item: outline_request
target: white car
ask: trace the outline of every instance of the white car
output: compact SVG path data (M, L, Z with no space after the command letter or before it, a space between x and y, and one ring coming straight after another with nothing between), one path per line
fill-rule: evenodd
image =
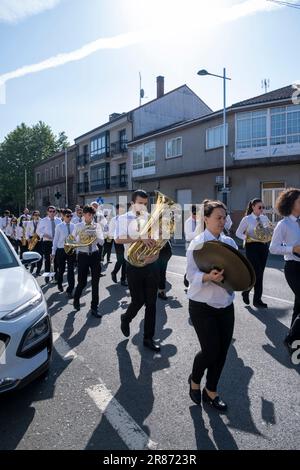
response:
M4 233L0 229L0 394L23 386L48 370L52 351L52 333L50 317L47 310L47 305L42 292L35 278L25 269L24 265L28 265L39 260L41 256L37 253L31 252L24 253L22 263Z

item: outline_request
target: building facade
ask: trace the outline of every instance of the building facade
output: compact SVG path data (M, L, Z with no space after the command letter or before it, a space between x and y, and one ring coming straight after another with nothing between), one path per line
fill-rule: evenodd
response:
M78 149L77 160L78 182L77 186L79 202L85 204L101 197L105 203L116 204L121 196L126 196L130 200L133 187L133 177L138 169L140 174L153 175L153 158L155 151L151 145L145 147L139 169L129 156L127 142L132 141L140 135L157 130L163 126L171 125L211 113L211 109L194 93L185 85L164 94L164 77L157 77L157 95L156 99L126 113L119 114L115 113L110 116L108 122L85 134L76 138L75 143Z
M67 154L63 151L57 153L51 157L37 164L34 169L35 193L35 209L40 210L41 214L45 213L46 209L49 205L53 205L57 207L63 208L67 206L73 209L77 202L76 163L77 150L75 144L67 149ZM66 170L67 172L67 179L66 176Z
M227 109L226 150L226 185L229 191L226 195L227 203L235 228L244 214L248 201L255 197L261 197L265 205L265 210L272 222L276 223L278 217L275 211L275 201L279 193L286 187L300 187L300 105L292 101L294 90L292 85L233 105ZM130 157L133 163L133 172L132 177L133 189L142 188L146 190L154 197L154 191L159 190L169 196L176 202L182 204L200 203L204 198L216 198L222 200L223 174L223 129L222 110L198 119L161 129L135 139L128 145ZM144 151L150 147L154 150L152 173L141 172Z

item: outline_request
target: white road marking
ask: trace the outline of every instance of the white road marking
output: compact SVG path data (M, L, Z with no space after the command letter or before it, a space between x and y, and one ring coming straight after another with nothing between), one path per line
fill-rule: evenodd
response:
M99 384L86 389L87 394L91 397L98 408L104 415L126 445L131 450L154 450L158 448L158 444L151 440L147 435L113 396L112 394L100 378L98 378ZM76 353L59 334L58 332L53 332L53 339L55 348L61 357L65 360L76 359L84 363L87 368L93 373L96 372L85 362L84 357Z
M270 296L263 294L262 298L263 297L271 299L275 301L286 303L292 305L294 305L294 302L279 298L271 296ZM170 271L167 271L167 273L177 276L182 277L184 277L184 274L181 274Z
M157 444L151 440L126 411L113 396L103 383L101 383L87 389L86 390L89 395L93 400L99 409L105 416L121 438L130 450L142 450L146 449L153 450L157 449Z

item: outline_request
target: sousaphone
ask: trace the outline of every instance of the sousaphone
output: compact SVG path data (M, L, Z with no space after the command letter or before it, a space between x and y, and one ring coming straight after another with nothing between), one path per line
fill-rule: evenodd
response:
M251 289L254 285L256 281L255 273L252 264L237 250L231 246L222 242L216 241L206 241L198 249L194 250L193 254L195 262L200 271L208 273L213 269L222 270L224 269L224 280L219 283L215 283L230 292L237 291L246 291Z

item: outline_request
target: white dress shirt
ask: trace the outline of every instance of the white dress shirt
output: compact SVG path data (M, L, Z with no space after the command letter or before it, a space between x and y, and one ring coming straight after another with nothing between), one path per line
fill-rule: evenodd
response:
M9 224L6 229L6 235L12 239L15 240L17 240L17 228L18 228L16 224Z
M117 215L110 220L109 225L109 229L108 233L110 238L114 239L115 234L116 226L119 216L120 215Z
M70 231L69 231L66 223L64 222L63 222L57 226L55 232L55 234L52 247L52 255L55 255L57 249L61 249L64 248L65 240L71 233L72 235L75 228L75 224L72 223L68 224L70 229Z
M79 216L76 214L73 215L71 220L73 224L75 224L83 222L83 217L82 215L79 219Z
M104 237L102 227L100 223L98 223L92 222L92 227L96 227L96 229L97 239L93 243L90 248L89 246L83 247L78 248L77 252L80 253L88 253L92 252L99 251L97 245L98 244L102 246L103 246L104 242ZM80 233L84 228L87 224L85 222L81 222L81 223L76 224L74 230L72 234L75 238L78 243L80 240Z
M144 212L142 215L138 216L131 210L126 213L119 216L116 222L115 228L114 239L118 238L121 239L133 238L138 240L140 231L142 230L147 221L150 213ZM125 250L124 251L124 258L128 261L127 253L131 243L125 243L124 246Z
M46 217L40 220L40 222L37 233L40 237L42 239L45 241L53 241L52 234L52 223L50 217L46 216ZM62 223L61 219L57 217L54 217L55 228L55 230L58 225Z
M254 231L258 223L257 217L252 211L252 213L244 217L241 221L237 230L236 231L236 236L242 240L246 240L246 235L245 231L251 237L255 239L256 239L256 237ZM260 221L264 227L268 227L270 226L270 222L269 218L265 215L261 215L260 217Z
M300 258L293 254L293 247L296 245L300 245L300 225L295 216L291 215L281 220L276 226L273 235L269 249L272 254L283 255L285 260L287 261L291 260L295 261L300 262Z
M28 239L32 237L34 233L38 233L38 228L40 224L40 218L38 221L34 221L32 220L27 223L26 228L26 239ZM36 231L34 228L34 224L38 224L36 226Z
M1 228L6 235L8 234L6 232L11 220L11 218L7 216L6 218L6 216L1 218L0 219L0 230Z
M187 253L187 264L186 277L189 282L189 286L187 294L188 298L194 301L205 303L215 308L224 308L228 306L233 302L235 294L234 293L230 294L222 287L210 281L206 282L203 282L203 276L205 273L200 271L194 260L193 251L199 249L204 242L214 240L220 241L229 245L238 250L238 248L234 240L222 233L218 239L215 238L208 229L207 229L191 241Z

